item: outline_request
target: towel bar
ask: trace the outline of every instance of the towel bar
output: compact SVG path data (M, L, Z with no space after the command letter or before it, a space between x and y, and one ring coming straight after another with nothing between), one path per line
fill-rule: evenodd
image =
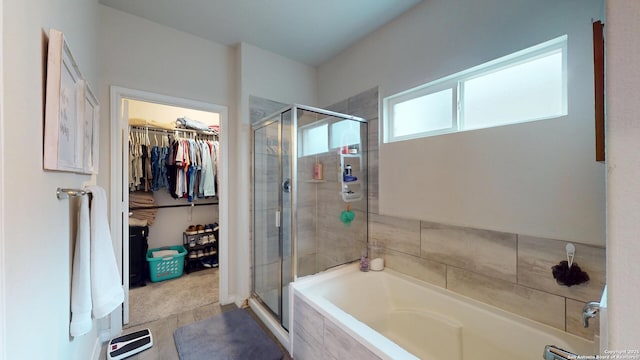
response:
M80 189L61 188L57 188L56 193L58 199L67 199L70 197L81 196L89 194L90 192L86 190Z

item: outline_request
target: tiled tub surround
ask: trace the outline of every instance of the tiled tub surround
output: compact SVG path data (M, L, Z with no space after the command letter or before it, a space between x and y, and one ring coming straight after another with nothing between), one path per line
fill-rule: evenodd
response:
M566 258L565 246L568 242L498 232L438 224L423 221L400 219L370 214L370 241L383 244L386 249L386 266L394 270L511 312L588 339L593 339L599 328L598 318L591 319L589 328L583 328L581 319L582 307L586 301L599 301L605 282L605 249L576 243L575 262L590 275L590 282L569 287L556 284L550 268Z
M359 272L357 262L304 279L293 284L294 315L291 333L294 359L393 359L476 360L539 359L546 344L553 344L580 354L597 354L597 347L595 343L534 321L510 313L388 269L382 272Z

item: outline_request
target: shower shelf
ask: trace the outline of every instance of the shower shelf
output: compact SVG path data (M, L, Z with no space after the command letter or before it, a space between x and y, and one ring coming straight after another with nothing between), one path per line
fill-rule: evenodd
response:
M361 192L357 193L350 193L352 194L342 192L341 194L343 201L348 202L361 200L362 198L362 194Z
M360 179L363 175L362 162L362 153L352 154L346 154L340 153L339 181L340 181L342 191L340 193L343 201L346 202L358 201L362 199L363 195L363 184ZM348 182L344 181L344 169L347 164L352 166L353 174L359 176L358 180Z
M316 179L312 179L310 180L305 180L302 182L307 183L324 183L327 181L323 179L320 180Z

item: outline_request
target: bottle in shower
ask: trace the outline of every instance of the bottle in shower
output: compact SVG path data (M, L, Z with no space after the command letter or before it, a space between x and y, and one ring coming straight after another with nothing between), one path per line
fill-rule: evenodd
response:
M323 166L322 162L318 161L314 166L314 174L313 179L316 180L322 180L323 178Z

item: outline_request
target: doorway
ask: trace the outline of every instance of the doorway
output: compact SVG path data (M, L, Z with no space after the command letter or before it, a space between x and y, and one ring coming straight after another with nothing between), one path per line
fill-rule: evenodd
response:
M218 198L216 206L218 215L217 222L220 226L217 232L218 260L218 271L219 280L216 289L219 295L219 303L224 304L231 302L228 295L228 244L227 239L228 207L226 197L228 186L228 151L228 137L225 131L228 123L226 107L187 99L179 98L142 91L111 86L111 146L112 150L111 165L111 223L115 249L117 253L119 269L123 275L123 286L125 290L125 301L122 307L122 317L110 320L112 333L118 333L130 319L130 301L128 289L130 288L129 249L129 167L129 119L133 116L139 117L136 108L142 103L151 104L160 107L174 107L197 112L213 113L219 120L219 139L221 154L219 161L219 175L217 179ZM198 207L198 211L194 211L196 204L206 205L203 209L215 201L188 202L179 198L180 204L188 206L176 210L182 211L182 220L186 223L201 221L203 211ZM189 228L181 225L173 228L174 235L166 236L167 228L159 229L155 235L162 234L160 242L149 242L149 248L173 244L183 244L182 234ZM159 200L162 204L170 200L169 195L161 195ZM154 230L150 227L149 236L154 237ZM157 137L152 141L158 141L158 134L153 134ZM157 117L157 114L150 114L149 117Z

